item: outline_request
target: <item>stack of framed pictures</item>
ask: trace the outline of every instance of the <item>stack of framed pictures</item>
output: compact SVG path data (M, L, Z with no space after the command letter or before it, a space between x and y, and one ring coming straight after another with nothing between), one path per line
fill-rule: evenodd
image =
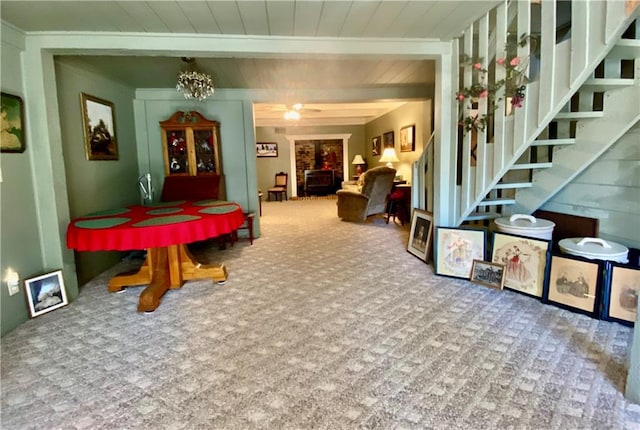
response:
M640 291L640 251L631 248L629 252L629 264L624 264L611 261L585 258L552 250L552 241L501 232L493 232L487 241L488 229L483 227L454 228L446 227L435 227L434 270L436 275L467 279L475 283L501 290L506 289L536 298L545 303L592 317L632 326L636 320L636 313ZM423 237L415 227L420 224L414 216L408 250L427 261ZM427 225L431 228L432 214L425 215L418 212L417 219L426 216L428 221Z

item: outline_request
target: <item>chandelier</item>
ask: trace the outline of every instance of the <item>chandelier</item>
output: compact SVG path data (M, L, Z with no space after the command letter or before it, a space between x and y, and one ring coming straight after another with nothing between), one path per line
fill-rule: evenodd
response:
M194 58L183 57L182 59L188 66L186 70L181 71L178 75L176 90L183 93L185 99L196 99L200 101L203 101L214 93L214 88L211 76L196 69Z

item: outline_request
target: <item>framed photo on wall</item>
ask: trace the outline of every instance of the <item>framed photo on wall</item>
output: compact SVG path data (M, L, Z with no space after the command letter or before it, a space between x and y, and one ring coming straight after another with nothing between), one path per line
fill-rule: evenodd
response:
M550 246L550 241L536 239L503 233L495 232L493 236L492 262L506 265L506 271L504 287L536 297L542 298L547 264L547 257Z
M390 132L383 133L383 147L386 148L390 147L394 147L395 142L394 139L394 131L388 131Z
M29 310L31 318L39 316L43 314L67 305L68 301L61 270L52 272L25 280L25 287Z
M110 102L81 92L81 105L86 153L87 160L117 160L119 157L117 144L114 105Z
M601 285L603 262L599 260L590 260L564 254L562 255L552 255L549 262L550 268L547 279L548 285L545 289L545 301L566 309L592 316L597 317Z
M256 153L257 157L278 157L277 143L273 142L257 142L256 145Z
M381 136L377 136L372 138L372 156L377 156L381 155Z
M400 152L411 152L415 150L415 125L410 125L400 129L400 135L399 133L400 141Z
M474 260L484 260L486 251L486 239L487 231L484 229L464 229L444 227L436 227L435 266L435 274L440 275L469 279Z
M24 152L25 148L24 105L21 97L2 92L0 98L0 110L2 114L2 134L0 140L0 152L9 152L20 153Z
M431 213L420 209L414 209L412 219L410 233L407 250L422 260L428 262L431 256L431 242L433 227L433 217Z
M633 265L625 265L617 263L610 263L610 267L604 288L602 308L602 319L619 322L624 325L633 326L636 320L636 315L638 300L638 295L640 292L640 267Z

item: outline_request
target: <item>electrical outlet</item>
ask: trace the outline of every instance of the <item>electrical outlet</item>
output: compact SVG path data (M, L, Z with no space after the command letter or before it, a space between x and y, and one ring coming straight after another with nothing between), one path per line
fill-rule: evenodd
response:
M19 282L15 281L8 281L7 284L10 297L11 296L16 294L19 293Z

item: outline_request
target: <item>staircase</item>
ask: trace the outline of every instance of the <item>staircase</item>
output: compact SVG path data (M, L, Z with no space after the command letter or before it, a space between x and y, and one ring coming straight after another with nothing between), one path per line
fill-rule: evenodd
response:
M455 197L449 210L451 223L457 226L467 221L487 220L514 213L531 213L541 206L598 158L640 119L640 24L637 19L640 8L625 10L626 3L614 0L593 1L555 2L506 1L471 25L457 43L457 51L470 57L482 59L484 68L488 69L490 82L504 77L502 68L491 66L496 58L505 57L504 47L508 37L525 34L539 36L539 52L532 53L529 46L518 47L518 57L533 59L524 72L534 80L527 84L524 102L520 108L508 109L502 100L485 131L474 133L458 131L458 146L455 152L458 182L449 187ZM477 77L470 66L460 65L460 88L470 86ZM487 114L487 105L481 98L476 109L479 115ZM460 105L462 117L470 114L469 105ZM571 31L562 33L557 29L568 27ZM561 9L569 5L570 11Z

